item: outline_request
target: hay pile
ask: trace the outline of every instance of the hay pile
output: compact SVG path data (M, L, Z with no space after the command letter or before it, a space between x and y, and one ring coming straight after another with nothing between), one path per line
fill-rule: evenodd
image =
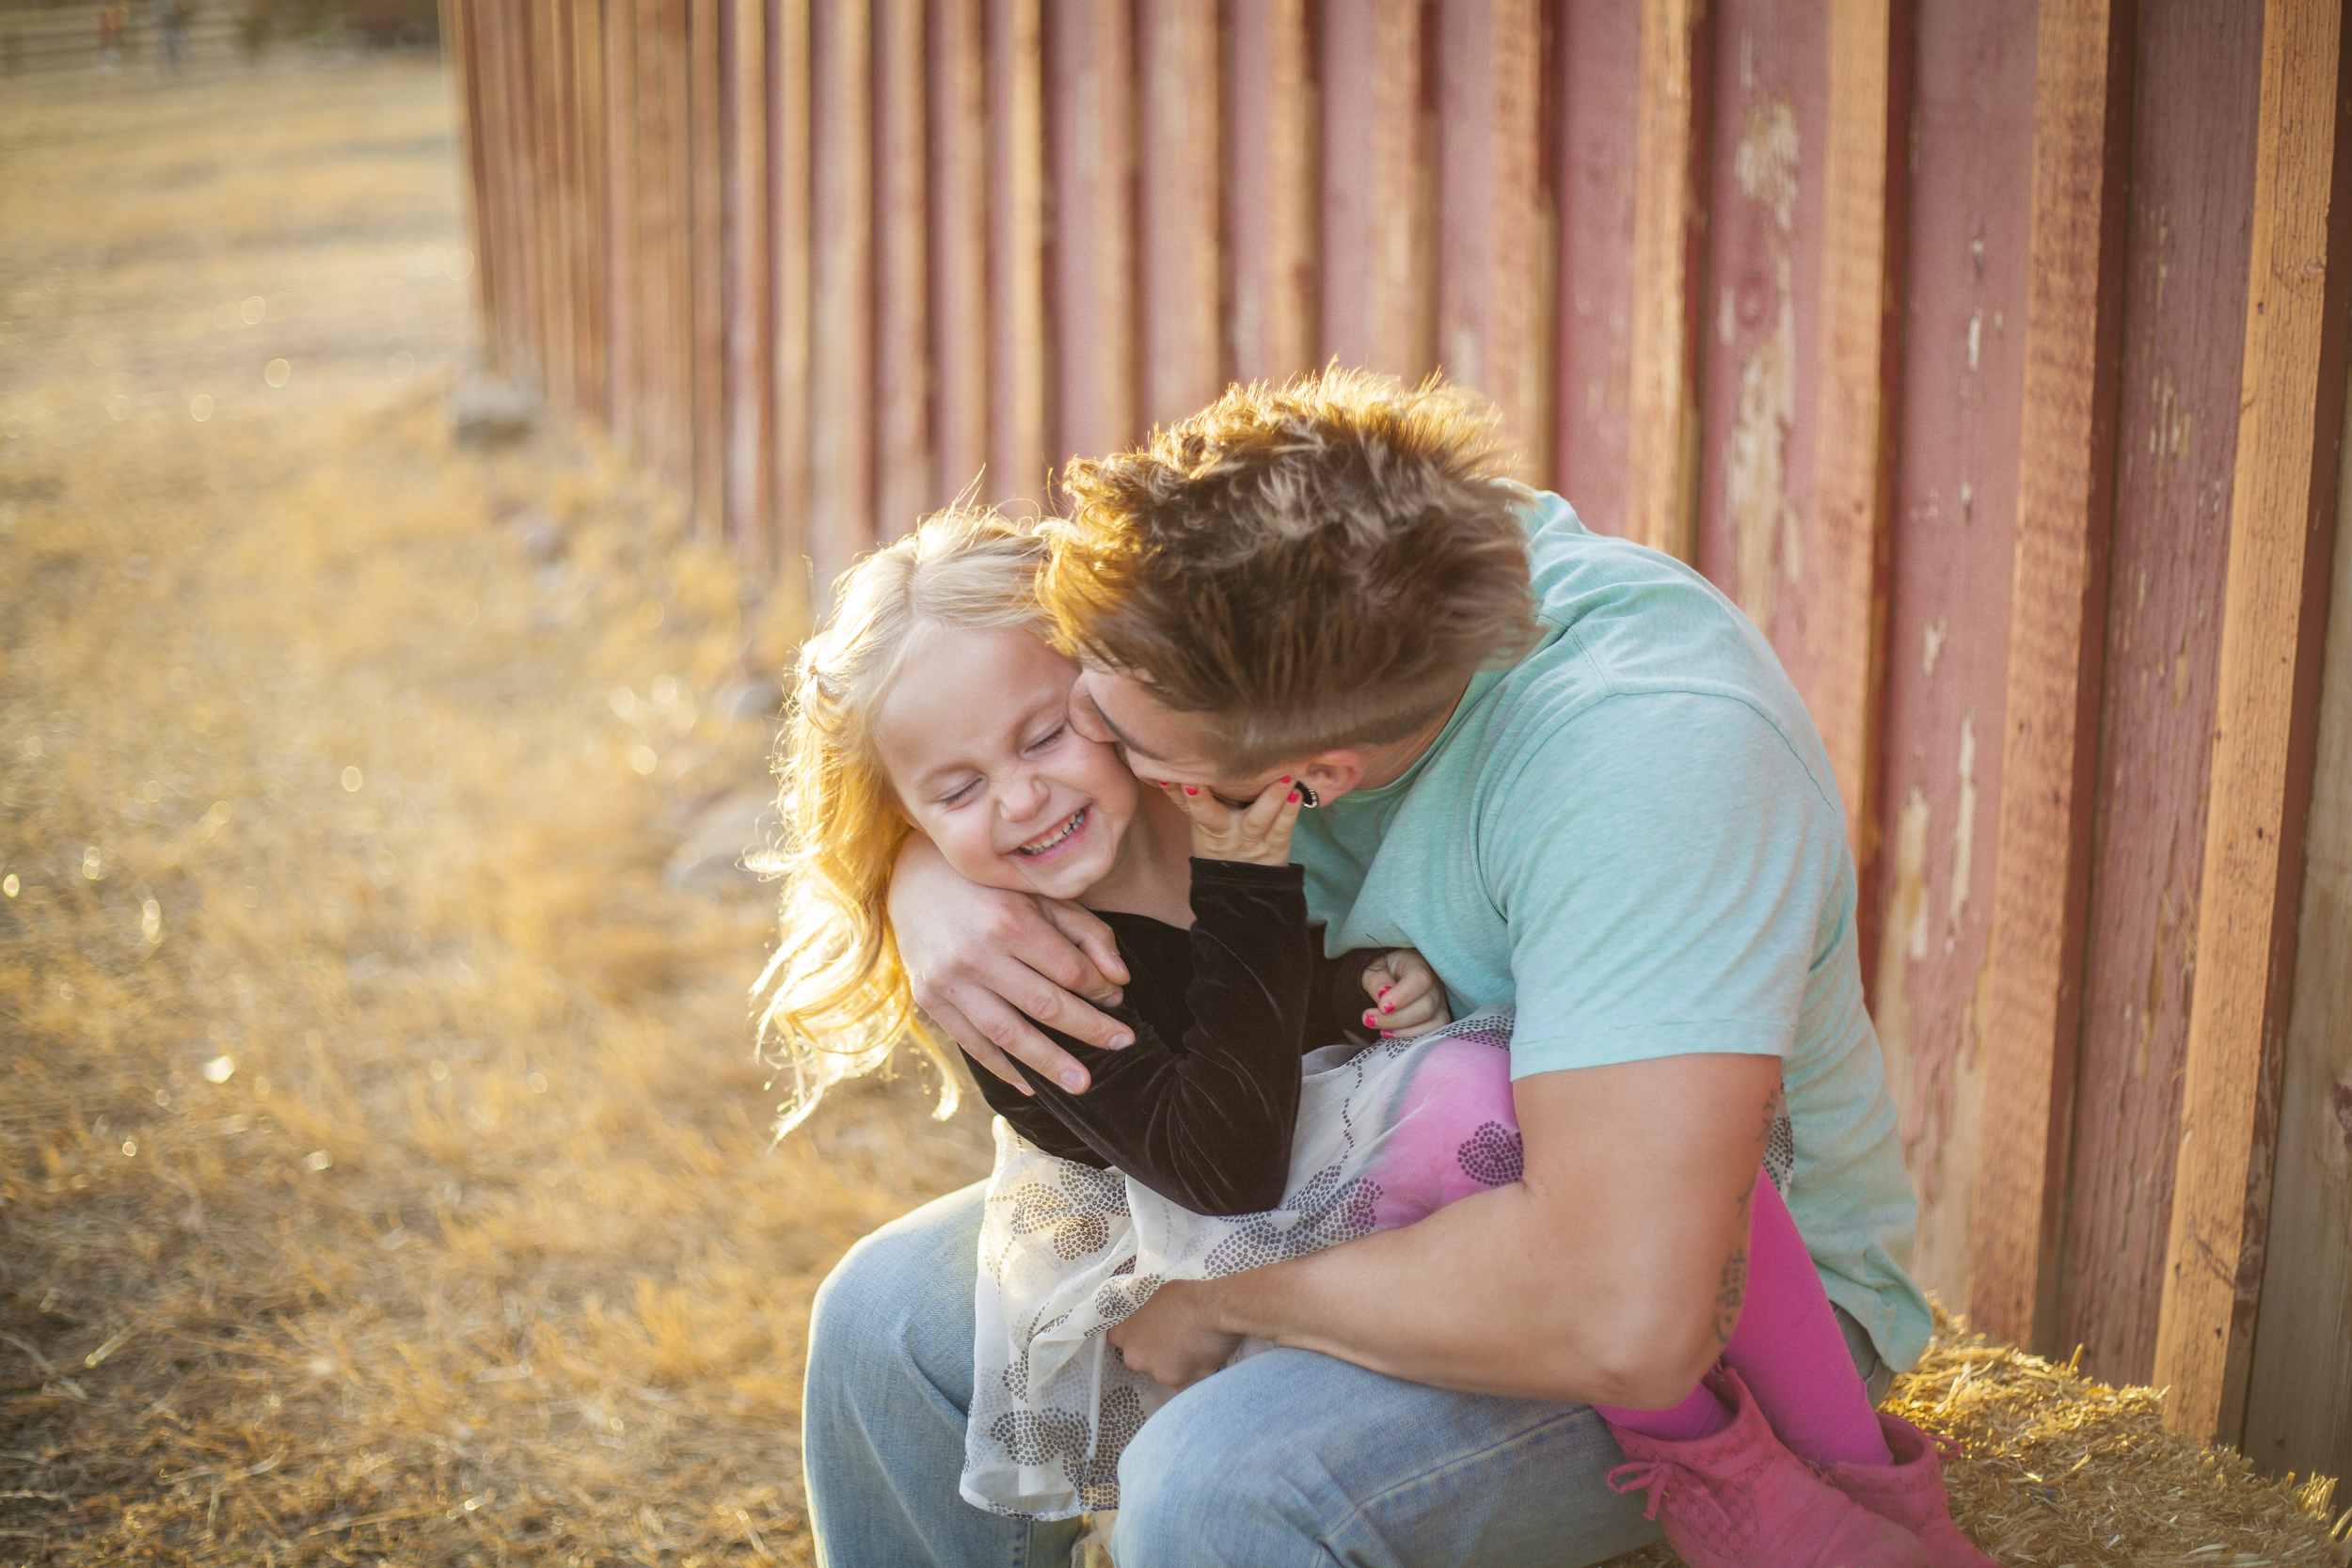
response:
M2075 1368L1985 1342L1959 1319L1939 1316L1935 1340L1916 1370L1897 1380L1884 1409L1963 1445L1943 1465L1956 1518L1975 1542L2011 1568L2339 1568L2352 1560L2352 1511L2335 1514L2335 1478L2263 1479L2233 1450L2209 1449L2162 1431L2160 1394L2141 1387L2114 1388L2080 1375ZM1647 1568L1679 1561L1672 1552L1659 1548L1617 1559L1612 1568Z
M443 79L411 64L326 65L214 82L17 87L0 103L0 1563L804 1562L797 1442L801 1348L810 1291L851 1238L986 1167L979 1120L931 1123L919 1085L855 1089L784 1148L769 1143L774 1095L752 1057L746 994L772 929L764 895L672 886L663 866L710 803L764 782L769 732L750 673L776 663L793 636L660 497L563 438L490 456L453 449L445 400L470 338Z

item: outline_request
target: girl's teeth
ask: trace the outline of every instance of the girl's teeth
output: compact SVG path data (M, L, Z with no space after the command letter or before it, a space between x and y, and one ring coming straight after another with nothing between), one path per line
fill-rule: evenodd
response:
M1082 808L1064 822L1059 831L1041 842L1034 842L1020 847L1017 852L1032 855L1045 851L1065 839L1074 831L1086 808Z

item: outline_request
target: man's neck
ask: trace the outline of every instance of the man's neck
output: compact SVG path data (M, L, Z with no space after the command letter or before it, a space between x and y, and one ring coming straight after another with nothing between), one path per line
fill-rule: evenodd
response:
M1447 726L1468 689L1468 678L1453 698L1411 734L1397 740L1360 749L1365 770L1356 788L1361 790L1378 789L1400 779L1424 756Z

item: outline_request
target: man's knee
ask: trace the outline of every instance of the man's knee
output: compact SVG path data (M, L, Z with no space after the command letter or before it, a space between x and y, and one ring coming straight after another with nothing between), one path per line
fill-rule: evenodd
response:
M826 1387L859 1383L886 1368L919 1372L931 1382L968 1382L972 1342L972 1295L977 1259L977 1199L962 1205L957 1193L884 1227L854 1244L818 1289L812 1305L807 1354L811 1395L820 1397Z
M1184 1564L1264 1568L1277 1562L1323 1561L1317 1542L1324 1530L1311 1499L1312 1482L1287 1470L1289 1463L1314 1463L1308 1441L1257 1441L1250 1421L1235 1421L1206 1400L1170 1404L1145 1423L1121 1454L1114 1554L1120 1564L1140 1568Z

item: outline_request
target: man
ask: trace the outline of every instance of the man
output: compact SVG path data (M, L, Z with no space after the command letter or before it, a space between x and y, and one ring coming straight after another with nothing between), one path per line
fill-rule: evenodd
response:
M1418 947L1449 986L1455 1013L1515 1002L1514 1090L1525 1143L1524 1179L1393 1231L1216 1281L1168 1283L1112 1336L1130 1363L1184 1392L1148 1422L1122 1458L1116 1553L1123 1568L1178 1564L1596 1562L1651 1538L1635 1506L1604 1484L1618 1450L1586 1404L1664 1405L1688 1393L1738 1318L1749 1190L1784 1102L1796 1140L1790 1203L1867 1378L1915 1361L1929 1329L1925 1302L1900 1269L1915 1214L1875 1038L1862 1006L1852 920L1856 886L1833 777L1813 727L1761 637L1697 575L1651 551L1585 533L1563 501L1509 484L1490 415L1461 391L1334 371L1279 391L1240 388L1137 451L1073 465L1043 595L1085 669L1072 695L1073 722L1122 747L1137 772L1246 800L1287 773L1320 798L1293 839L1328 948ZM820 1294L812 1329L805 1457L819 1545L831 1563L1057 1561L1071 1528L992 1517L955 1497L969 1386L977 1188L941 1200L860 1243ZM891 915L920 1004L981 1063L1010 1078L1004 1053L1081 1088L1086 1068L1029 1024L1041 1019L1093 1050L1125 1043L1080 994L1104 996L1124 974L1091 916L962 885L918 842L899 863ZM1210 1377L1244 1334L1285 1347Z

